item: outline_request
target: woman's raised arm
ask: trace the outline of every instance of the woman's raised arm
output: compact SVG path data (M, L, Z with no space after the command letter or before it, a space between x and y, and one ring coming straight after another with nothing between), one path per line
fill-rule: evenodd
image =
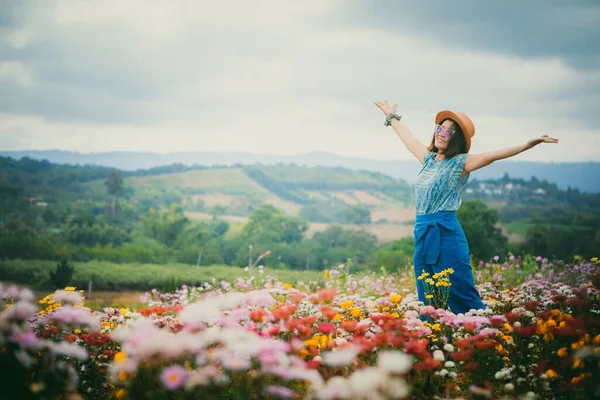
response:
M489 152L469 155L466 160L463 172L463 176L478 169L482 168L496 161L514 156L532 148L542 143L558 143L558 139L552 138L547 135L542 135L541 137L530 140L525 144Z
M423 164L426 146L415 137L406 126L396 119L391 119L391 125L399 138L400 138L407 149ZM397 104L392 106L386 101L383 102L375 102L376 106L381 109L386 117L390 114L396 114Z

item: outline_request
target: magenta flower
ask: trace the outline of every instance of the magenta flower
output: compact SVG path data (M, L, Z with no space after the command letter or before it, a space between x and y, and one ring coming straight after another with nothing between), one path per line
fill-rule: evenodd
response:
M161 375L162 381L167 390L175 390L179 388L183 383L185 379L186 375L185 368L179 365L174 365L164 369Z

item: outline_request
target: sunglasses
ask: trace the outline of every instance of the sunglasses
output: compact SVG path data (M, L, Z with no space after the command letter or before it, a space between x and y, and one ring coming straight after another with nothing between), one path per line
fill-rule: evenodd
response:
M437 124L434 128L434 134L438 136L442 136L445 140L449 140L453 135L455 132L454 130L445 128L441 125Z

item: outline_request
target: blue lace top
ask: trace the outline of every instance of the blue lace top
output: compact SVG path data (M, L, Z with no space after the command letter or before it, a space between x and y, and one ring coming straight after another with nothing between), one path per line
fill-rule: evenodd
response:
M470 174L461 177L468 154L463 153L447 160L435 160L436 153L426 150L423 167L419 173L415 187L416 215L431 214L440 211L454 211L458 210L462 202L461 197L464 191Z

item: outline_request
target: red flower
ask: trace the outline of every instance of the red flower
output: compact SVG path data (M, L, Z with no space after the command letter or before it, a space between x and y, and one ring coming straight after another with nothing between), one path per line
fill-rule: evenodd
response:
M319 323L318 326L318 331L324 334L331 334L335 332L336 330L335 326L333 324L329 323Z
M265 313L263 309L257 309L250 312L250 318L255 322L261 322L265 319L264 318Z
M323 316L328 319L330 320L333 319L336 314L335 310L332 307L328 306L322 306L320 310Z
M347 321L343 321L341 325L341 328L348 332L354 332L356 329L358 323L356 322L358 321L350 320L345 320Z
M516 313L510 312L508 312L504 314L504 315L511 324L519 320L520 316Z
M457 348L461 350L469 349L471 346L471 339L467 338L463 339L459 339L454 342L456 343L454 343Z
M442 364L441 362L432 358L429 358L424 361L414 364L412 368L413 369L417 371L431 371L439 368L443 365Z
M480 350L485 350L494 349L497 344L495 341L491 340L476 340L474 344L477 349Z
M516 327L514 328L514 332L519 335L522 336L528 337L534 335L536 332L537 327L536 324L533 324L527 327Z
M467 371L471 372L477 370L477 367L478 369L480 363L478 362L469 362L464 365L464 370Z
M279 334L280 330L280 325L272 325L267 331L268 335L270 336L274 336L278 334Z
M472 357L472 351L470 350L465 350L467 351L462 351L456 352L452 354L452 358L457 361L467 361L471 359Z
M324 302L331 302L337 293L337 289L335 288L327 288L325 289L321 289L321 290L317 292L317 294L320 300Z

